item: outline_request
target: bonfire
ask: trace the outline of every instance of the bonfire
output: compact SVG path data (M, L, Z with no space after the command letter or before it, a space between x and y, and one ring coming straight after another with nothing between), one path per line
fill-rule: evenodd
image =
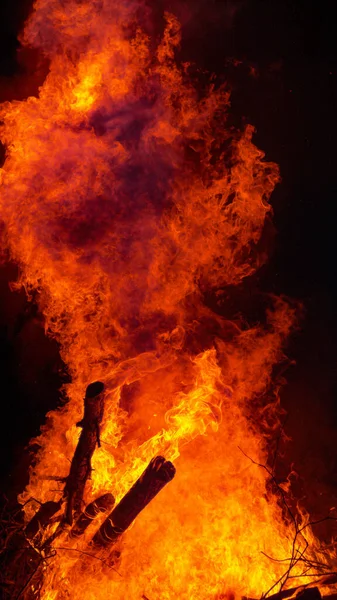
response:
M36 442L39 447L27 487L19 498L26 522L6 539L8 558L2 579L8 599L75 600L209 600L291 596L308 588L333 586L336 555L313 536L309 515L289 499L287 482L277 482L270 459L271 443L283 436L279 393L282 382L274 366L283 361L286 343L296 322L296 305L288 299L264 295L260 321L251 323L243 313L230 319L224 302L267 261L265 229L272 216L270 197L279 179L279 171L253 143L254 126L237 131L228 125L231 95L226 85L210 77L208 84L198 82L195 68L179 61L180 27L176 15L166 12L154 28L151 7L143 0L37 0L21 36L22 43L39 49L49 62L49 72L37 96L1 105L1 139L6 146L6 159L1 172L1 216L5 224L4 242L20 270L19 285L35 298L44 317L46 334L56 339L71 378L62 391L68 402L50 414Z

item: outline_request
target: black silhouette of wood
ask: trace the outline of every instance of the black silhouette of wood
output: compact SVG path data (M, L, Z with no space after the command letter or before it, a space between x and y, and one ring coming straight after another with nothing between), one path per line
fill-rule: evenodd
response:
M64 496L67 502L66 507L65 520L68 525L72 525L73 521L73 514L75 517L81 512L85 485L92 471L91 462L92 456L97 445L100 446L100 425L103 419L104 407L104 384L101 382L93 382L87 388L84 403L84 417L76 426L83 428L71 463L70 472L66 480L66 484L64 490Z
M153 458L141 476L113 510L104 522L92 540L94 545L101 547L106 547L116 542L121 535L131 524L137 516L149 503L168 482L172 480L175 474L175 468L171 462L160 456Z
M318 587L311 584L306 585L308 586L297 586L292 588L288 588L275 593L267 597L268 600L284 600L295 596L301 600L318 600L319 595L321 595ZM337 583L337 574L333 572L319 577L318 575L315 583L323 587L328 586L335 586ZM323 596L324 599L331 600L337 600L337 593ZM258 600L244 596L241 600Z
M111 509L115 502L114 496L110 493L106 493L89 504L77 519L73 527L70 532L70 537L80 537L85 531L90 524L97 516L100 513L106 512L107 510Z
M31 540L35 538L39 532L41 532L47 527L50 522L51 518L61 509L62 501L57 502L51 501L47 501L46 503L42 504L37 512L31 520L27 525L25 529L25 534L27 538Z
M72 460L69 474L66 479L53 477L51 479L65 482L64 490L61 498L58 502L50 501L41 504L37 512L25 527L18 525L12 533L6 533L6 528L0 531L0 541L3 546L0 551L0 557L4 567L0 575L0 596L10 600L15 599L36 600L42 581L47 559L54 553L52 546L53 541L72 524L73 516L78 517L73 530L78 533L84 532L90 521L102 511L110 510L114 502L113 494L106 494L88 505L82 516L81 512L85 485L91 472L91 459L96 447L100 445L100 426L102 421L104 409L104 384L100 382L94 382L87 387L84 402L84 418L76 425L82 428L78 443ZM49 525L59 521L58 527L47 539L42 542L42 537ZM60 513L64 503L66 507L65 514Z
M309 587L299 592L295 597L301 600L321 600L322 598L321 594L318 588L319 587Z

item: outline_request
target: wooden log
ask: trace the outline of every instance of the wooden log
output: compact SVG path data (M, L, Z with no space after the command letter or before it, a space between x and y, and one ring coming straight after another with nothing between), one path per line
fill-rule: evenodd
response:
M97 381L87 386L84 402L84 417L76 426L83 428L71 463L70 472L66 480L66 484L64 490L64 496L67 502L65 517L65 521L68 525L72 525L73 521L73 514L76 516L81 512L85 485L91 473L91 459L97 444L100 447L100 425L103 417L104 409L104 383Z
M300 598L305 590L318 590L320 589L316 586L319 585L322 587L333 585L334 587L337 583L337 574L333 572L325 575L317 575L317 579L313 582L309 583L305 585L300 585L292 588L288 588L275 593L269 596L267 596L267 600L283 600L294 597L296 593L296 598ZM337 594L332 594L323 597L332 600L337 600ZM243 596L241 600L259 600L244 596ZM314 587L313 587L315 583L317 585ZM313 592L316 594L317 592Z
M297 598L301 600L322 600L322 597L318 587L309 587L297 593L296 598Z
M106 547L116 542L131 524L137 516L159 492L168 482L172 480L175 474L175 468L171 462L160 456L153 458L141 476L109 515L95 535L92 541L95 546L102 547Z
M62 500L56 502L52 501L48 501L41 505L39 509L32 519L28 523L25 529L25 534L28 539L34 539L37 534L42 531L47 527L50 522L51 518L60 510L62 504Z
M110 493L106 493L89 504L82 513L81 513L70 532L70 537L76 538L81 536L85 531L90 524L96 517L99 513L103 513L109 509L111 509L115 502L114 496Z

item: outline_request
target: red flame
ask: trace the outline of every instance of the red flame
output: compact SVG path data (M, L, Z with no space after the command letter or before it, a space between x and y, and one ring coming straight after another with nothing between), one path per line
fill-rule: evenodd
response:
M272 385L272 368L282 357L282 350L295 318L287 303L276 298L264 324L249 328L244 322L229 322L204 304L204 293L239 284L267 260L260 239L271 211L269 198L279 178L277 165L264 161L264 154L252 144L253 127L240 134L225 126L230 97L226 89L211 85L200 94L189 77L189 65L178 66L174 53L180 42L180 25L172 14L165 14L166 26L159 41L146 34L150 11L139 2L37 0L23 35L24 43L39 47L50 59L50 71L37 97L1 106L2 138L7 147L7 158L1 173L1 210L11 255L21 267L20 283L29 293L37 289L48 335L56 337L72 378L66 407L51 413L38 441L41 448L22 501L32 496L43 502L61 497L50 477L66 477L78 438L76 423L82 416L83 393L88 382L100 379L108 388L101 447L94 454L92 479L86 490L86 501L110 490L120 499L155 454L162 454L177 465L177 477L139 517L123 539L118 572L91 558L84 563L82 553L89 536L67 546L64 537L55 542L56 555L46 569L41 595L45 599L152 598L213 599L231 595L261 596L284 573L284 564L271 561L265 554L281 559L292 556L293 528L284 522L278 500L266 491L267 473L247 459L266 463L266 437L279 425L277 384ZM318 544L308 530L312 553ZM293 574L301 575L300 563Z

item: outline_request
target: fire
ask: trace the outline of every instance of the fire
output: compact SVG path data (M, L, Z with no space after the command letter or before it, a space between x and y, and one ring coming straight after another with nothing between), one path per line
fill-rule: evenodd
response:
M267 558L286 559L293 555L294 525L285 520L279 500L267 490L268 473L260 466L266 463L268 440L279 427L278 383L272 380L272 367L283 357L282 350L295 320L294 310L283 300L274 298L264 323L250 328L244 321L228 322L217 306L205 302L206 293L238 285L267 260L261 241L266 220L271 214L269 198L279 178L277 165L267 162L252 141L253 127L235 133L226 126L229 92L212 84L200 94L189 77L189 65L178 65L174 56L180 42L179 22L168 13L160 38L149 34L150 9L137 2L37 0L23 34L23 43L39 47L50 60L50 71L37 97L1 106L2 138L7 147L7 158L1 173L1 212L6 228L6 243L21 269L20 282L29 294L37 289L47 334L56 338L73 380L66 390L70 402L50 415L38 440L40 450L28 486L20 499L60 500L64 485L50 480L67 477L79 434L75 424L82 418L84 390L90 381L103 380L107 389L101 447L93 455L93 473L84 493L87 504L100 494L112 492L119 501L155 455L161 454L176 464L177 476L139 516L120 542L120 555L115 567L87 551L92 529L78 541L69 542L66 532L54 542L55 554L46 567L40 593L43 600L127 598L210 599L245 596L260 597L284 574L285 564ZM316 556L320 544L307 529L310 556ZM292 573L297 584L306 582L299 562ZM27 520L38 507L28 503ZM306 542L298 536L299 552Z

